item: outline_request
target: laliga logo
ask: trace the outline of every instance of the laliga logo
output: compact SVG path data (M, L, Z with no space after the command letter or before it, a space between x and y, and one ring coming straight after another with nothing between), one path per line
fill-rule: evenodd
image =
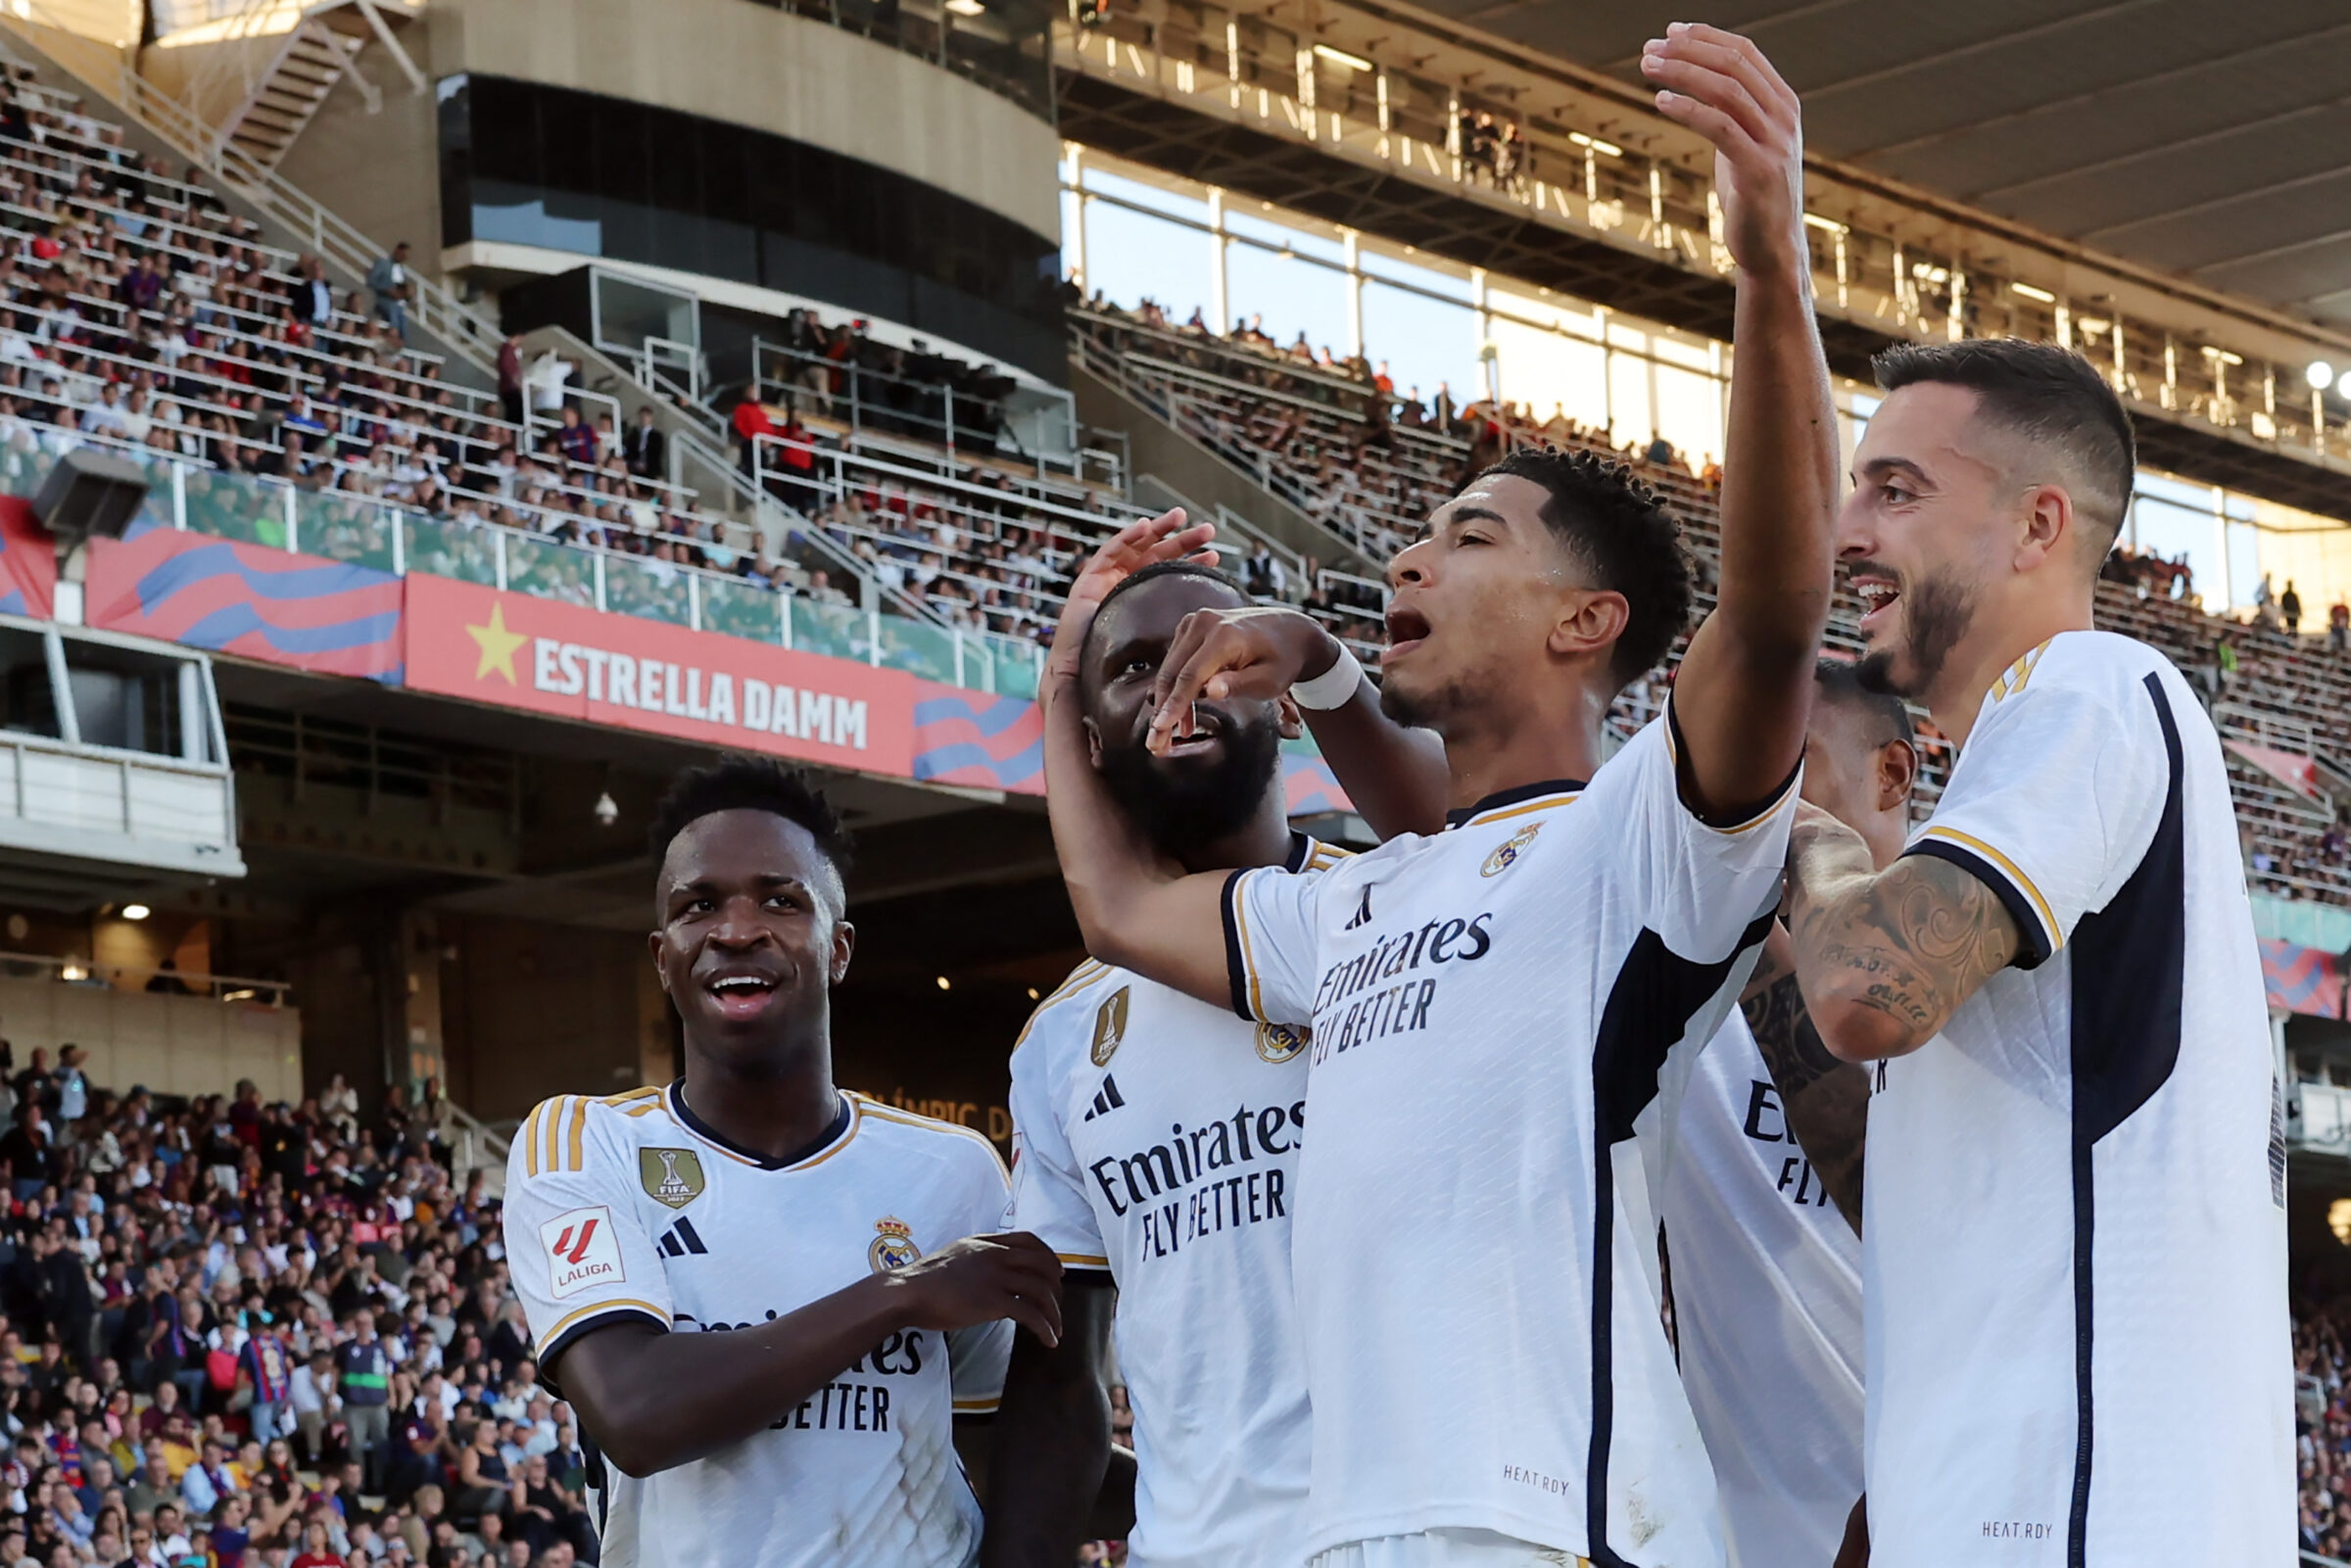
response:
M554 1256L575 1266L584 1260L600 1223L600 1219L592 1217L575 1227L567 1226L561 1232L552 1250ZM575 1229L577 1238L574 1243Z
M869 1248L869 1263L873 1272L878 1273L906 1266L919 1259L922 1254L912 1238L910 1226L893 1217L885 1217L877 1222L877 1236Z
M548 1261L550 1296L561 1301L593 1286L625 1282L625 1266L607 1207L600 1206L572 1210L542 1224L538 1234Z

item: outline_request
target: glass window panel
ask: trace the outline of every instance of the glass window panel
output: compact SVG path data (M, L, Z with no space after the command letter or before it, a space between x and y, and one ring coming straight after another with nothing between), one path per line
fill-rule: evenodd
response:
M1210 296L1211 241L1209 235L1156 217L1096 202L1088 205L1086 215L1087 287L1130 307L1147 300L1157 302L1175 324L1182 324L1196 309L1205 313Z
M1385 351L1393 379L1400 390L1417 386L1424 401L1434 397L1441 383L1447 383L1457 408L1476 399L1478 384L1474 315L1468 308L1367 280L1363 304L1366 341Z
M1347 354L1347 307L1344 275L1314 262L1236 244L1229 248L1227 261L1227 297L1236 319L1262 318L1262 328L1286 351L1302 332L1310 349L1327 348L1337 356Z
M1157 187L1089 166L1082 171L1082 185L1087 191L1117 198L1154 212L1203 224L1209 220L1208 205L1204 200L1163 190Z
M1298 256L1326 261L1336 266L1344 265L1344 247L1341 242L1279 223L1254 213L1236 212L1228 210L1224 220L1228 233L1263 242L1277 249L1286 245Z
M608 610L683 626L691 624L692 608L686 571L671 562L618 553L605 554L605 606Z
M411 514L402 517L402 525L407 531L406 565L410 572L425 572L461 581L494 586L497 580L494 535L486 527Z
M593 559L586 550L510 532L506 537L507 588L511 591L593 608L596 601Z
M282 548L286 545L282 494L278 489L207 469L190 472L185 488L186 527L191 531Z
M867 614L857 606L821 604L805 597L794 597L791 603L792 648L800 651L863 661L869 657L871 648Z
M928 622L888 615L881 617L883 662L887 667L901 669L933 681L951 683L955 680L955 653L953 633Z
M545 87L539 88L543 161L539 181L554 190L582 195L599 194L592 149L595 143L597 119L610 105L588 94Z
M304 553L390 572L395 565L391 509L367 498L333 492L312 493L296 492L297 544Z
M728 578L705 576L702 580L701 597L702 629L771 644L780 642L782 632L781 595L770 590Z

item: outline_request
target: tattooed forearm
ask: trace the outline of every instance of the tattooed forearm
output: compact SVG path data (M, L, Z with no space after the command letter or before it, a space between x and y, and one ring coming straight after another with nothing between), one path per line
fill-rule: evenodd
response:
M2013 920L1991 889L1959 866L1932 857L1909 855L1880 874L1855 874L1831 866L1798 877L1791 930L1804 995L1829 1046L1847 1061L1899 1055L1915 1049L1940 1030L1961 1003L2015 957L2021 939Z
M1784 973L1743 1003L1743 1012L1778 1090L1785 1120L1818 1179L1853 1229L1860 1229L1862 1178L1868 1093L1867 1070L1842 1062L1829 1052L1804 1008L1797 976Z

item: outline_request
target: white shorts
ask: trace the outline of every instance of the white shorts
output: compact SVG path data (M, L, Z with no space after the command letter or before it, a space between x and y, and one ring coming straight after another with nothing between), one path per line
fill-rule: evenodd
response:
M1409 1535L1385 1537L1347 1544L1315 1555L1309 1568L1591 1568L1586 1558L1562 1549L1546 1547L1483 1529L1444 1529Z

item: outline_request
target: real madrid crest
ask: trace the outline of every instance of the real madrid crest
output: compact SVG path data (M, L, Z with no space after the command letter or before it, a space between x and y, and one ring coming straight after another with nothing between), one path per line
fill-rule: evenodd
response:
M1537 836L1542 824L1534 823L1520 829L1490 854L1481 866L1481 877L1492 878L1509 869Z
M909 1265L922 1256L919 1248L912 1239L910 1227L895 1217L885 1217L876 1223L877 1236L869 1247L869 1262L874 1273L879 1273Z
M1130 987L1122 986L1105 1001L1098 1010L1093 1030L1090 1058L1096 1068L1107 1066L1123 1041L1128 1022Z
M1257 1053L1267 1064L1279 1065L1296 1057L1311 1040L1310 1030L1305 1026L1260 1022L1256 1029L1255 1045Z
M706 1178L696 1153L690 1149L647 1147L639 1150L641 1179L646 1192L657 1202L673 1209L683 1209L701 1195L706 1186Z

